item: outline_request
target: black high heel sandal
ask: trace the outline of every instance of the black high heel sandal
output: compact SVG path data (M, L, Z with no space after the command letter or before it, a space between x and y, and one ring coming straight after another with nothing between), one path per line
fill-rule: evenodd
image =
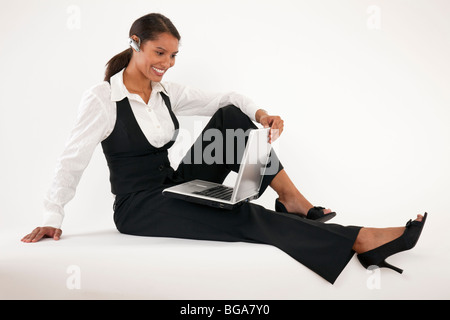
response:
M358 258L361 264L366 268L373 265L380 267L384 267L389 268L401 274L403 270L392 265L386 262L385 259L390 256L397 253L411 249L416 245L423 229L427 217L427 213L425 211L422 221L409 220L406 225L406 229L402 235L396 239L372 250L357 255Z
M325 208L319 206L315 206L309 210L306 216L298 215L299 216L304 218L321 222L325 222L331 219L336 216L336 212L332 212L325 214L323 211ZM280 202L278 198L277 198L275 202L275 210L276 212L289 213L284 205Z

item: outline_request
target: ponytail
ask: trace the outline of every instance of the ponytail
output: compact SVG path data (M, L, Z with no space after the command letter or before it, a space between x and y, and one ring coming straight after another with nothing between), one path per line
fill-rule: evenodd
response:
M105 81L109 81L112 76L128 66L132 56L132 50L133 49L129 48L116 55L109 60L106 65L105 77L104 79Z
M177 30L171 21L166 17L158 13L150 13L138 19L133 23L129 32L129 36L136 35L140 40L142 45L145 41L154 40L158 37L158 35L165 32L169 33L179 40L180 40L180 36ZM133 54L133 49L128 48L110 59L106 65L105 77L104 80L109 81L112 76L128 66Z

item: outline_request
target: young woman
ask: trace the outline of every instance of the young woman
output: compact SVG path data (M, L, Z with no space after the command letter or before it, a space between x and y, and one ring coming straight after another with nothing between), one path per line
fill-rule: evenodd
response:
M196 157L195 150L204 151L208 144L202 135L210 129L220 130L227 145L225 130L250 130L256 128L254 121L271 128L270 141L276 139L283 130L283 122L280 117L271 115L255 106L250 99L235 93L214 96L179 84L161 82L165 73L174 65L180 38L178 31L169 19L159 14L148 14L135 21L130 30L130 48L115 56L108 63L104 81L86 92L83 98L78 119L64 151L59 160L53 183L44 203L45 207L44 224L22 238L23 242L36 242L45 237L60 238L65 204L73 198L77 184L97 145L101 143L110 171L111 190L114 195L114 221L119 231L126 234L224 241L240 241L269 244L279 248L330 282L334 282L355 252L364 267L375 265L400 270L386 263L385 259L391 255L415 247L427 216L419 215L405 227L385 228L370 228L323 223L336 215L331 210L313 206L299 191L288 176L275 153L271 155L271 161L276 167L273 173L264 175L260 195L269 186L279 194L274 211L252 203L246 203L225 214L219 209L165 197L161 192L166 187L194 179L222 182L231 170L238 172L239 166L238 152L234 152L233 161L210 163ZM168 150L173 144L179 127L176 115L206 115L212 118L176 170L169 165Z

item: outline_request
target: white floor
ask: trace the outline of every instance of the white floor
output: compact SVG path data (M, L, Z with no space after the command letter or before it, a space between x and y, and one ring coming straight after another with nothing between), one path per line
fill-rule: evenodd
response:
M2 230L0 237L0 299L193 299L337 299L449 299L450 294L448 289L450 285L448 243L434 244L432 233L441 229L431 218L421 240L414 250L391 257L390 262L405 269L402 275L386 269L366 271L354 257L333 286L276 248L265 245L200 241L178 239L137 237L119 234L113 227L80 232L67 227L62 239L58 242L49 239L33 244L26 244L19 241L25 230Z

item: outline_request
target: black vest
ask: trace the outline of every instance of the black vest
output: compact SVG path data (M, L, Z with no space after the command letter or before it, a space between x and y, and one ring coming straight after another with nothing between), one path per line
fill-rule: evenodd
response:
M101 142L110 172L111 192L116 195L130 193L161 186L169 179L173 178L174 171L170 164L168 157L168 150L174 143L178 133L179 125L177 118L172 111L169 97L161 92L161 95L164 101L175 126L175 133L171 140L165 145L159 148L152 146L143 133L132 111L128 98L125 98L117 103L117 113L116 122L113 130L109 136Z

